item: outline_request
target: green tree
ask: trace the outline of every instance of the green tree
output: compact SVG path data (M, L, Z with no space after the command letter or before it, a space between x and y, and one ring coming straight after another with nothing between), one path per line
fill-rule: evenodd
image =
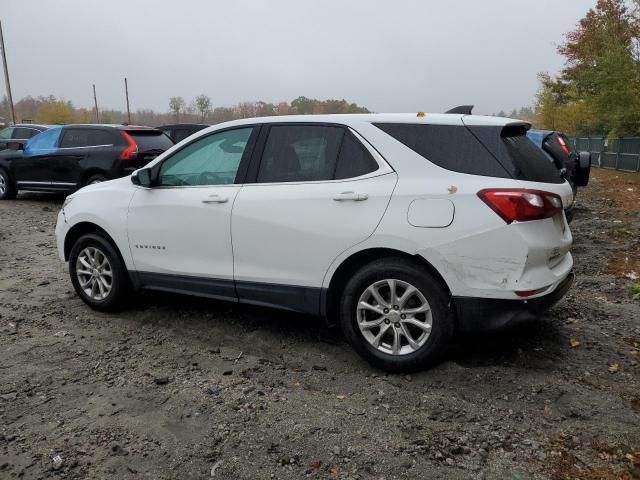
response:
M176 122L179 122L180 115L184 110L186 108L186 104L184 98L179 96L169 98L169 108L171 112L174 116Z
M567 33L565 41L557 50L566 58L565 67L556 79L544 73L540 75L540 90L537 97L536 112L543 128L572 128L577 133L604 132L610 135L640 134L640 60L638 47L640 40L640 20L637 9L630 9L624 0L598 0L595 7L587 12L573 31Z
M200 94L195 99L195 104L197 109L201 115L201 121L204 122L207 116L211 111L211 107L212 105L210 97L204 94Z

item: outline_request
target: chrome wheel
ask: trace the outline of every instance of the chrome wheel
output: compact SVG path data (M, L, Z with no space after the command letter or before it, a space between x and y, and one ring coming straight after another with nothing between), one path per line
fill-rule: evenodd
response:
M432 323L432 313L428 302L424 295L414 286L404 281L395 279L385 279L370 285L361 295L357 305L357 322L361 333L368 342L378 350L384 353L394 355L406 355L414 352L419 349L425 344L431 333Z
M0 173L0 196L4 195L6 191L7 187L7 182L5 179L4 174Z
M86 296L93 300L103 300L108 297L113 285L113 273L111 264L105 254L100 249L90 246L84 248L78 256L76 263L76 273L79 284Z

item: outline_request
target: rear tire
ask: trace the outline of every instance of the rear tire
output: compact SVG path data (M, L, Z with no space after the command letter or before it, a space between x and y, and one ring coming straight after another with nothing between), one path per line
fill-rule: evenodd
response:
M11 200L16 198L17 194L17 190L11 178L5 170L0 168L0 200Z
M101 174L97 174L89 177L86 182L85 185L90 185L103 182L108 180L106 176Z
M111 312L119 311L126 306L128 295L131 289L127 269L111 242L99 234L87 234L82 236L76 241L71 250L69 260L69 271L72 283L77 293L86 304L97 310Z
M415 263L401 258L386 258L369 263L356 272L346 285L341 298L339 307L340 321L345 337L357 352L373 366L391 372L407 372L419 370L436 364L446 350L454 333L454 316L449 304L448 294L436 278ZM392 302L391 288L396 291Z

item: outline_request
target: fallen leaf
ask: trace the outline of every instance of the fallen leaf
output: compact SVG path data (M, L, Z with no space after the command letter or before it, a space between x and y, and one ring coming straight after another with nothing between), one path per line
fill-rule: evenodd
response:
M634 453L629 453L624 456L633 463L637 465L640 465L640 452L632 452Z
M320 461L322 460L317 460L309 464L309 468L315 470L316 470L319 468L320 468L322 462Z
M551 414L552 410L549 404L545 404L544 409L544 415L547 416Z
M346 396L344 395L338 395L335 397L339 400L343 400L346 399Z
M611 363L610 363L608 368L609 372L614 373L616 373L619 369L619 364L615 362Z
M570 340L570 345L572 348L576 348L580 346L581 344L581 342L576 339L572 338Z
M337 478L338 476L338 469L335 467L331 467L328 472L329 472L329 474L330 478Z

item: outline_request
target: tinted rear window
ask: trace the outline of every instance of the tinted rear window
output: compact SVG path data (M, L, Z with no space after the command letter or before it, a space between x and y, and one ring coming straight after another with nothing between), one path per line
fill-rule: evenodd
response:
M521 180L548 183L563 183L559 170L552 164L542 150L535 145L526 135L526 128L522 126L509 126L505 127L487 126L470 126L469 129L478 139L510 173L512 177Z
M403 124L395 123L383 124L377 123L376 126L436 165L449 170L468 174L551 183L563 183L558 170L553 167L543 152L528 139L524 127L510 127L492 126L472 127L449 125Z
M138 145L139 151L142 152L153 150L165 151L174 145L173 141L161 131L156 131L152 130L148 131L140 130L128 130L127 132L134 140Z

